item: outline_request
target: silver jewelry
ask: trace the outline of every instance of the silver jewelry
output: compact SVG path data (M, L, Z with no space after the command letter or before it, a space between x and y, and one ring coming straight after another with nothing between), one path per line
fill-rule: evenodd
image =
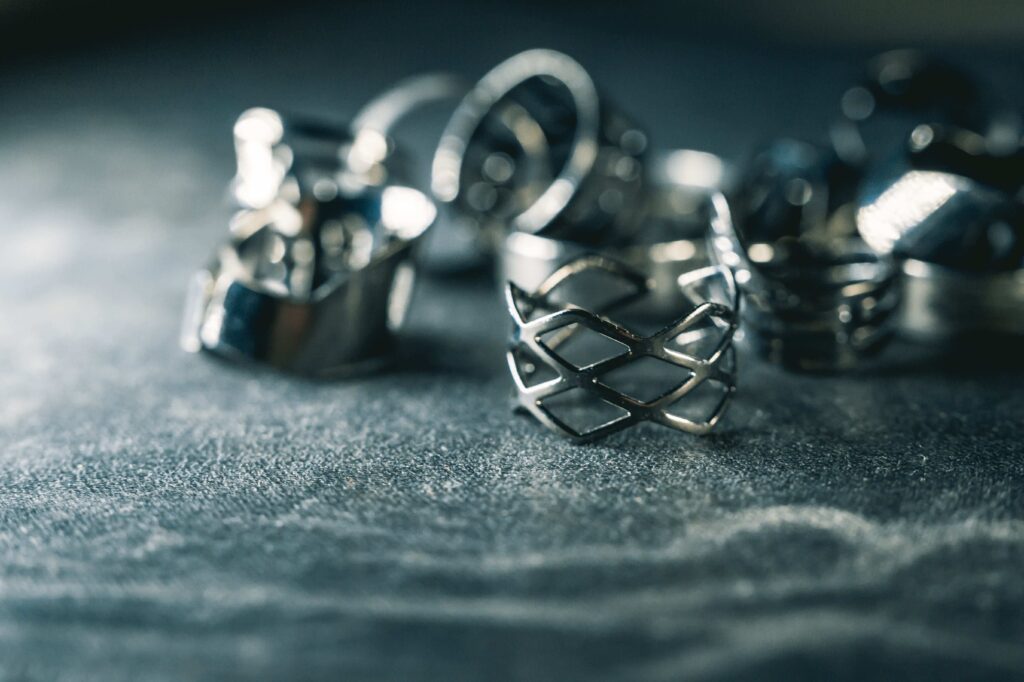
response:
M420 235L428 228L437 212L427 196L409 187L392 185L382 188L366 188L356 196L341 194L328 201L303 200L299 207L281 199L265 208L241 211L232 222L237 232L248 235L221 248L210 265L196 275L190 288L181 344L188 351L206 350L235 359L262 361L282 369L309 375L336 376L371 369L388 359L393 348L393 332L402 325L411 295L414 273L409 256Z
M731 342L737 323L738 297L730 270L712 265L683 275L676 284L688 305L677 308L667 324L651 325L651 318L635 318L626 323L630 306L643 303L652 285L642 274L604 256L584 256L565 264L530 293L510 282L506 287L507 305L515 326L506 359L516 387L517 405L554 432L582 441L603 437L645 420L698 435L709 432L720 420L735 390L735 360ZM573 287L582 277L595 274L610 279L621 289L590 308L575 304L577 294L595 294L594 287L583 282L574 293Z
M591 243L624 241L639 225L646 135L605 103L587 72L569 56L549 50L530 50L511 57L487 73L458 105L443 134L433 161L432 188L437 199L455 205L464 219L472 221L484 234L497 235L512 230Z
M894 262L871 251L858 236L848 211L833 211L829 203L826 169L816 147L792 141L780 141L755 160L734 197L734 221L720 220L712 223L712 245L716 261L731 268L746 302L743 315L744 337L762 356L786 366L808 370L845 369L877 351L892 337L893 313L900 299Z
M636 235L636 240L626 245L599 247L515 231L505 236L498 254L499 281L511 281L524 290L532 291L565 263L582 255L599 253L626 265L652 281L650 296L662 309L670 312L679 309L681 293L676 283L679 276L710 264L706 238L711 220L728 217L727 206L718 191L730 182L731 168L717 156L694 150L674 150L658 155L650 165L650 180L647 187L644 229Z
M423 78L405 82L369 105L356 119L361 127L345 130L307 121L288 119L269 109L252 109L242 114L234 128L238 168L231 192L240 209L230 223L231 239L192 280L180 345L191 353L206 350L229 358L259 361L293 372L321 376L336 376L372 369L389 359L394 346L393 332L402 324L410 300L414 278L411 252L438 213L430 197L403 182L403 168L386 133L391 123L410 107L426 101L440 90L418 91Z
M857 226L865 241L878 253L899 260L904 282L904 298L899 317L901 332L921 340L939 340L974 332L990 332L1024 335L1024 154L992 156L974 151L984 148L977 133L922 124L911 134L907 154L867 176L858 202Z

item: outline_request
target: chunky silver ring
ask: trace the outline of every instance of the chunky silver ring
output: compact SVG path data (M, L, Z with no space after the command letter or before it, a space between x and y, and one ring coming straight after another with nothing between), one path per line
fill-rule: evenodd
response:
M604 102L588 73L569 56L549 50L530 50L511 57L491 70L472 88L455 110L443 134L432 164L432 188L437 199L454 204L462 215L476 223L485 234L503 234L507 229L592 243L624 239L637 228L641 202L637 201L643 186L643 153L648 142L645 134Z
M393 332L401 325L410 300L414 277L411 252L438 214L432 199L403 182L402 167L386 134L389 125L410 108L435 96L439 89L418 90L422 77L389 91L357 116L360 127L349 130L284 117L270 109L252 109L242 114L235 126L238 169L231 191L240 209L230 223L231 239L192 280L180 342L190 352L205 350L227 357L264 362L292 372L321 376L343 375L374 368L389 358L394 345Z
M622 246L597 247L521 232L511 232L503 240L498 255L499 281L510 281L525 290L532 291L565 263L582 255L599 253L627 265L652 281L650 297L664 309L670 311L678 309L682 293L676 285L679 276L710 264L706 238L711 220L729 219L728 206L718 191L728 184L731 176L731 168L717 156L694 150L674 150L658 155L650 165L650 177L645 198L647 203L645 224L633 243Z
M753 160L732 198L733 220L712 223L711 240L715 261L732 268L746 303L743 314L743 340L767 359L789 367L806 370L848 369L882 348L892 335L892 315L900 299L896 268L890 259L875 254L858 236L849 211L832 209L826 155L810 145L781 139Z
M645 313L630 319L629 308L644 301L652 286L645 276L609 258L594 255L580 257L565 264L532 292L508 282L505 299L515 326L506 359L516 387L516 405L555 432L582 442L602 437L647 420L691 434L707 434L721 419L735 390L735 358L731 342L737 325L738 295L729 269L712 265L683 275L677 283L689 305L678 308L666 324L657 323ZM592 285L582 281L574 292L576 281L594 273L622 285L619 292L609 292L602 302L586 307L574 303L578 294L594 293Z
M932 125L921 125L912 133L907 154L870 174L864 182L858 203L857 226L866 243L878 253L897 259L903 271L903 303L899 312L899 327L903 334L920 340L937 341L977 332L1024 335L1024 193L1013 194L1024 186L1024 156L984 158L969 151L980 148L978 135L966 131L945 129Z
M248 235L223 246L209 266L195 275L190 288L181 339L182 348L194 352L205 350L227 357L263 362L288 371L315 376L339 376L373 369L389 359L394 343L393 332L402 325L411 295L415 275L409 256L418 239L434 219L437 210L426 195L409 187L390 185L384 188L365 189L356 197L339 196L329 201L293 205L281 199L265 208L242 211L233 220L237 231Z

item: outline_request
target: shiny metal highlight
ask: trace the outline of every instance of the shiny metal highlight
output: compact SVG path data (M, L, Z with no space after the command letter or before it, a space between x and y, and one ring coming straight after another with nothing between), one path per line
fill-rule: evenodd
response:
M420 104L452 94L453 80L434 75L411 79L390 90L365 108L352 129L284 116L264 107L244 112L234 127L238 169L230 190L239 210L230 222L230 239L195 277L190 288L181 338L181 347L192 352L206 350L225 357L262 362L287 371L316 376L335 376L367 371L389 360L395 344L393 333L401 326L410 300L414 277L412 251L438 214L431 197L409 185L393 143L385 136L393 123Z
M904 281L904 301L899 314L899 326L906 335L919 339L940 341L965 334L980 333L1024 334L1024 194L1024 154L994 156L986 152L977 135L966 131L923 125L914 130L907 153L868 174L858 198L856 217L859 233L876 252L899 261Z

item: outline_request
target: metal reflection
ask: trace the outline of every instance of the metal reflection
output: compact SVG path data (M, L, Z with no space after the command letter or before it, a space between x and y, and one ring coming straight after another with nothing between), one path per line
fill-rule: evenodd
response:
M482 233L498 236L510 230L593 243L624 239L637 229L643 202L637 200L643 187L643 154L647 145L646 135L605 103L584 67L565 55L551 50L531 50L511 57L487 73L459 104L447 126L434 157L432 180L433 193L442 201L453 204L464 218L474 222Z
M824 148L794 140L779 140L755 156L743 172L732 195L734 222L713 222L710 240L716 260L732 269L747 302L742 312L746 340L764 357L789 367L806 370L847 369L880 350L892 336L892 314L899 300L899 288L893 261L872 251L858 235L850 206L844 201L848 191L846 166Z
M237 169L230 191L238 209L230 224L230 239L192 282L180 344L188 351L206 350L231 358L258 361L293 372L321 376L346 375L375 367L391 358L395 342L393 333L404 319L413 283L412 251L438 215L431 197L409 185L401 157L386 132L409 108L448 94L441 86L449 81L432 76L406 82L370 104L357 118L358 127L349 128L288 116L262 107L244 112L234 127Z
M875 251L898 259L902 267L907 290L900 318L903 329L917 338L936 339L985 330L1019 334L1024 332L1024 199L1019 191L1024 185L1024 152L993 156L972 132L934 125L923 125L914 130L903 153L867 175L858 200L857 223L861 235Z

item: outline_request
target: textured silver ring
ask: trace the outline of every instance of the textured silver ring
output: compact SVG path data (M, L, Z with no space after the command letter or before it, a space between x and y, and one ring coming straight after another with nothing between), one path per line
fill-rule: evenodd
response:
M646 319L647 328L624 316L631 305L643 302L652 285L643 275L607 257L592 255L571 260L531 292L510 283L506 284L506 302L515 327L506 359L516 387L516 404L552 431L579 441L594 440L647 420L687 433L706 434L718 424L736 389L735 361L732 340L736 328L739 299L730 270L714 265L684 274L677 283L690 305L678 308L668 322ZM622 293L590 308L575 304L573 294L558 294L580 277L596 274L624 284ZM586 339L601 341L599 347L581 345ZM577 342L577 349L570 354L568 345ZM585 283L580 291L593 290Z
M763 357L788 367L813 371L851 368L879 350L893 334L893 314L899 303L899 284L891 264L882 262L872 253L856 250L848 251L846 260L823 265L798 266L774 259L770 244L755 243L745 247L730 224L720 221L712 225L715 260L731 268L744 298L744 339Z

